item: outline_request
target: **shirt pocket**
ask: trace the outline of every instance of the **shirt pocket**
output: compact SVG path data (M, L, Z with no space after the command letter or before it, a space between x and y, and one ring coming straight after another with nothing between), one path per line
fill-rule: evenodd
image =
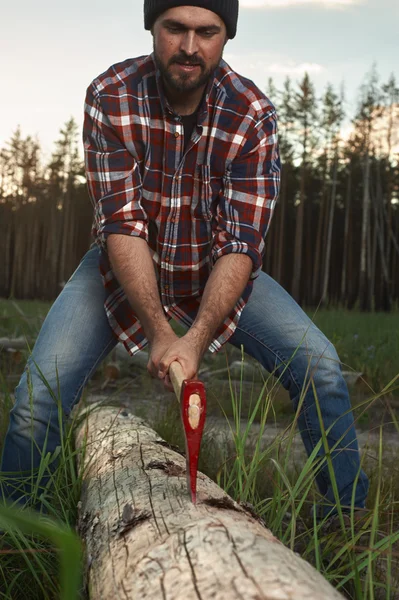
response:
M193 181L193 190L191 206L191 211L194 218L209 221L211 220L211 205L212 193L210 173L210 165L204 164L202 165L197 165Z

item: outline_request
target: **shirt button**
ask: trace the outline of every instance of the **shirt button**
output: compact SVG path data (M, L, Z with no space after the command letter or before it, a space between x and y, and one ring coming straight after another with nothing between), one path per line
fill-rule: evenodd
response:
M180 133L176 131L174 135L176 139L177 138L178 138L180 134L178 134Z
M169 291L169 286L167 285L164 286L164 290L165 292Z

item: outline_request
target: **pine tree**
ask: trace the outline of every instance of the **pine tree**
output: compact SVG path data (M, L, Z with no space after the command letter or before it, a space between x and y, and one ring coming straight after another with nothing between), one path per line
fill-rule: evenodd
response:
M301 159L300 174L300 186L296 212L296 223L294 253L294 267L292 289L292 294L297 301L301 302L301 284L304 230L305 218L306 192L306 188L308 173L310 167L311 151L315 145L315 124L317 120L316 98L315 94L314 87L307 73L299 84L299 91L294 94L293 105L295 120L297 142L300 148Z

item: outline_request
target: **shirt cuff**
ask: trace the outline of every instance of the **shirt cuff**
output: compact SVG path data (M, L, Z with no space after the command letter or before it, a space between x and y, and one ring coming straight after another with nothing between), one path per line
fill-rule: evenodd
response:
M147 221L124 221L122 222L115 222L106 224L100 227L95 233L95 237L102 247L106 248L106 243L108 236L112 234L121 235L125 235L134 237L138 237L145 240L148 244L148 225Z
M228 240L222 240L218 239L213 245L211 252L211 263L213 267L217 260L223 256L230 254L243 254L248 256L251 258L253 265L250 280L253 280L257 278L262 269L262 257L260 252L246 243L234 239Z

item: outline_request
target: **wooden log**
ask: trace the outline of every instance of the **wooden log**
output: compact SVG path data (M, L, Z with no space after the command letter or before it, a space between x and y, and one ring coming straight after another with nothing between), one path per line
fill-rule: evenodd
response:
M342 597L314 568L284 546L261 523L224 493L222 489L203 474L198 474L197 505L192 505L187 491L185 459L170 447L140 419L125 409L90 407L76 432L76 447L87 444L84 456L84 485L79 510L78 530L85 541L87 553L87 579L90 598L94 600L134 599L203 600L337 600Z
M0 351L1 349L12 350L24 350L28 348L28 343L26 339L22 337L16 338L9 338L1 337L0 340Z

